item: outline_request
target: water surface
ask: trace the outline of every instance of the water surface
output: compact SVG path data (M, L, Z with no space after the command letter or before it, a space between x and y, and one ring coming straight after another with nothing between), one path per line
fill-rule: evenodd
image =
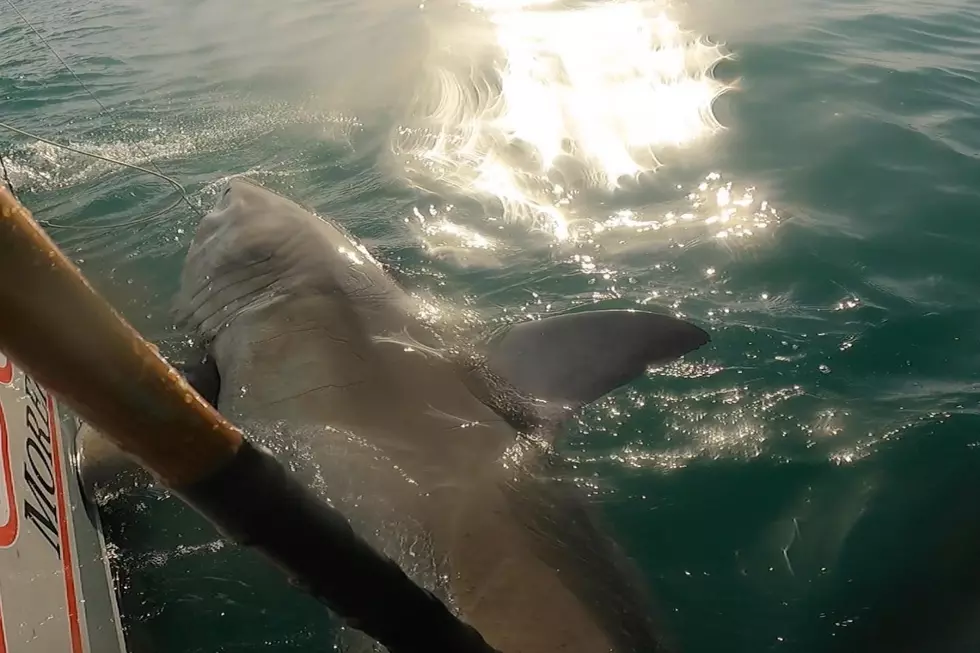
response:
M561 444L572 474L591 492L655 589L677 648L689 652L895 650L908 639L931 651L978 650L956 626L976 615L980 528L974 522L980 464L980 304L980 117L980 8L967 0L860 2L850 0L545 3L497 0L452 3L283 0L275 3L13 0L109 110L106 115L7 5L0 3L0 120L86 150L143 166L151 161L183 183L193 204L207 209L224 179L244 173L344 223L432 305L434 320L492 325L587 304L646 307L686 316L712 331L713 344L586 409ZM155 491L114 509L113 538L122 543L153 532L152 547L118 550L133 651L322 651L331 632L322 610ZM173 203L172 189L160 179L1 132L0 145L15 188L60 243L135 325L172 353L183 340L170 321L169 303L198 215L183 204L152 221L129 224ZM941 647L957 631L961 648Z

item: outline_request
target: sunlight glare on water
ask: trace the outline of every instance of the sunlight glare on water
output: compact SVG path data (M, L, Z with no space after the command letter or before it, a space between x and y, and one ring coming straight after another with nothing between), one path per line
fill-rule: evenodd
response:
M593 507L661 608L663 636L684 653L977 651L976 594L963 601L963 581L977 567L980 425L977 367L980 141L977 0L875 2L727 0L427 0L384 2L181 0L161 4L128 0L13 0L109 110L104 113L27 27L0 1L2 120L75 147L145 167L149 158L184 185L194 205L208 211L230 177L247 176L341 224L377 256L447 346L475 346L508 325L572 311L632 307L688 319L708 331L711 343L627 383L570 418L545 469L595 497ZM322 609L244 547L225 546L207 521L147 479L99 504L128 643L133 651L356 650ZM172 302L200 216L185 205L146 221L176 198L161 180L0 131L0 146L14 187L35 216L56 226L49 233L115 308L172 361L187 361L200 341L173 322ZM441 591L449 574L423 520L393 487L414 487L402 466L351 434L240 423L425 586ZM432 357L436 348L415 328L384 334L378 344ZM479 420L420 407L455 433L472 433ZM593 551L571 528L561 547L575 556ZM369 263L366 250L347 248L353 272ZM249 399L256 391L244 378L228 390ZM583 514L540 502L559 519ZM740 90L716 101L735 77Z
M485 23L482 29L466 30L468 43L440 43L444 30L435 29L436 51L453 51L453 63L431 62L431 85L424 85L409 115L422 116L422 125L401 127L393 148L409 180L423 188L441 184L469 196L501 203L505 220L523 220L564 240L569 238L568 209L578 191L594 189L613 192L623 180L658 168L658 150L690 144L721 129L711 110L714 100L728 89L710 75L714 66L726 56L720 47L681 29L661 3L636 0L569 6L549 0L469 0L473 13ZM459 65L460 50L471 50L470 65Z

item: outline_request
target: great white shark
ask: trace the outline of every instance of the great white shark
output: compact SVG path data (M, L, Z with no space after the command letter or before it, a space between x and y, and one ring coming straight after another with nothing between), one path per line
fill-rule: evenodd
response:
M457 342L421 317L416 302L361 245L339 225L270 190L240 178L232 180L200 223L188 252L175 305L178 317L201 345L193 365L183 368L192 385L228 419L267 438L303 438L317 460L326 486L357 488L331 497L342 511L350 509L375 541L386 535L369 514L383 505L389 520L404 521L426 542L425 563L404 543L381 543L419 581L442 597L501 653L649 653L666 650L649 593L631 562L600 524L579 487L560 480L550 469L557 455L553 446L565 422L583 407L641 375L650 366L669 362L710 342L705 330L675 317L637 310L588 310L517 323L479 343ZM89 430L82 440L81 473L91 483L119 467L110 463L109 447Z

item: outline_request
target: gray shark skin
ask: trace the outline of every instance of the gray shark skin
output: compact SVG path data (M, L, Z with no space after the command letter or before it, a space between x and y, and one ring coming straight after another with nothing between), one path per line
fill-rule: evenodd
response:
M647 593L631 563L599 525L579 489L550 475L554 439L573 412L642 374L648 366L673 360L710 341L700 328L668 316L628 310L578 312L518 324L477 347L447 341L420 317L414 301L362 247L337 225L258 185L236 178L201 222L189 251L176 304L178 317L201 341L201 364L187 372L199 391L226 416L263 444L282 438L301 440L332 500L417 579L442 596L501 653L649 653L666 650ZM424 541L425 556L405 550L414 541Z

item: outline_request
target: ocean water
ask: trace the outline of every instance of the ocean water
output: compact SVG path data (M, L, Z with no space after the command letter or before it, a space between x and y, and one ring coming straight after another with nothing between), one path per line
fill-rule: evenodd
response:
M434 320L492 325L584 305L641 306L685 316L710 330L713 344L620 390L585 410L559 445L656 593L671 640L683 652L979 651L980 639L980 176L980 6L974 0L588 1L281 0L277 2L89 0L0 1L0 120L91 152L143 166L154 163L185 186L191 203L206 210L227 178L244 173L344 223L432 307ZM331 626L323 610L247 554L225 545L171 497L152 489L106 507L133 652L321 651L331 646ZM177 353L183 338L171 322L168 306L198 215L184 203L150 220L176 198L164 180L0 130L0 149L18 194L98 287L146 336ZM78 75L82 88L11 7L18 7Z

